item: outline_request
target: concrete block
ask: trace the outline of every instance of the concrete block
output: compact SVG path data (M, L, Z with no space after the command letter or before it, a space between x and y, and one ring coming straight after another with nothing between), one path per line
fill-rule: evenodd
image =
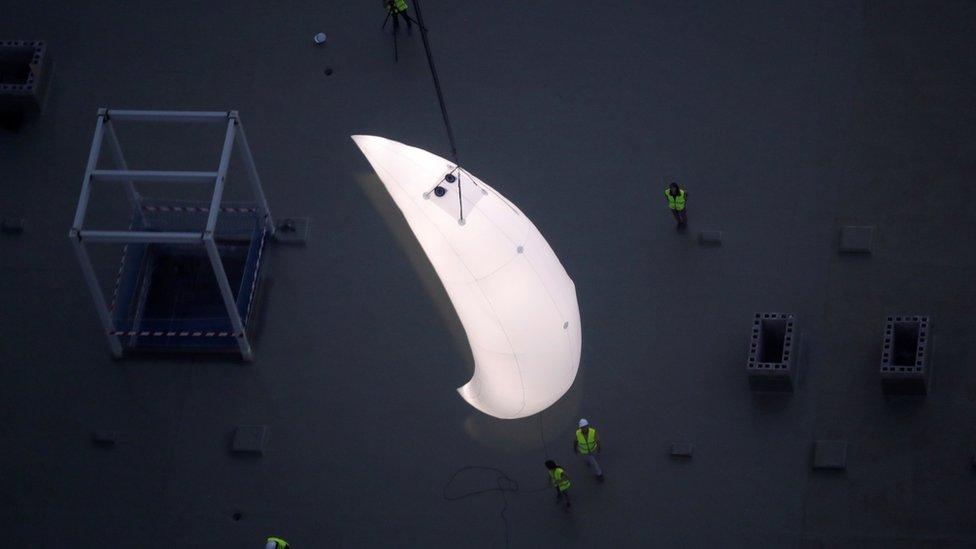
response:
M798 382L798 372L799 332L797 320L791 313L755 313L753 320L751 339L746 368L752 390L767 392L792 392Z
M928 315L893 315L886 318L880 370L883 390L887 394L927 394L931 378L931 368L929 362L931 354L931 321Z
M236 453L242 453L263 454L265 445L268 438L269 430L267 426L259 425L242 425L237 427L234 436L232 449Z
M104 445L113 445L117 441L118 435L118 431L104 430L98 430L93 432L92 437L93 442Z
M0 40L0 113L35 113L41 111L50 80L51 66L45 43L41 41L7 40Z
M814 444L813 469L822 470L842 470L846 469L847 454L847 442L843 440L817 440Z
M865 253L870 254L872 250L873 235L875 228L874 226L844 226L841 230L840 251L846 253Z
M722 243L723 232L718 230L705 230L700 232L700 242L703 244L708 244L717 245Z
M275 234L275 241L290 244L304 244L307 240L310 228L310 218L278 218Z
M7 234L19 234L23 232L27 220L19 218L4 217L0 223L0 231Z
M673 457L689 458L692 457L694 447L692 443L676 442L672 442L670 450L670 455Z

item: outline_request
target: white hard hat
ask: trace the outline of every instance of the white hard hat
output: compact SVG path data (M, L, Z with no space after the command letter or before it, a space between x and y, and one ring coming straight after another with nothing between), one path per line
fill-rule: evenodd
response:
M276 549L277 547L277 543L273 541L268 541L266 544L265 549Z
M588 421L584 418L581 418L578 423L578 427L581 427L579 428L585 427L589 425Z

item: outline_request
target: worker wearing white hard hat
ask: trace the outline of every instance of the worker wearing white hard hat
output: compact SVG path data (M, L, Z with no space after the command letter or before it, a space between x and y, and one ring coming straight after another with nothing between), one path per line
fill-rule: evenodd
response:
M280 538L272 536L267 538L266 542L265 549L289 549L290 547L288 543L284 540Z
M596 459L595 455L601 451L601 442L595 428L591 427L587 419L581 418L578 423L578 428L575 434L575 439L573 444L574 452L586 460L587 465L595 474L598 480L602 482L605 478L601 467Z

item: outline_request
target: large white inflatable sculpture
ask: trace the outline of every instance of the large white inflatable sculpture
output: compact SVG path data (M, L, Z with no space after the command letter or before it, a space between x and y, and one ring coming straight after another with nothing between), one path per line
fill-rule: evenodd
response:
M474 408L497 418L521 418L540 412L558 400L571 386L578 370L581 348L581 324L574 283L536 227L517 207L485 183L445 159L414 147L376 136L353 136L404 216L442 282L466 332L475 362L474 377L457 391Z

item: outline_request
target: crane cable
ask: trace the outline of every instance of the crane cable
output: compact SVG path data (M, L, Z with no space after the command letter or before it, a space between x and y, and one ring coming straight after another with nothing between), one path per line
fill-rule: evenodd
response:
M417 22L421 32L421 36L438 100L444 124L451 149L451 155L456 167L460 167L457 150L452 127L450 121L443 93L433 57L428 36L427 28L424 22L420 0L414 0L414 5L417 16ZM464 224L463 206L461 190L461 178L459 173L457 178L459 209L459 223Z

